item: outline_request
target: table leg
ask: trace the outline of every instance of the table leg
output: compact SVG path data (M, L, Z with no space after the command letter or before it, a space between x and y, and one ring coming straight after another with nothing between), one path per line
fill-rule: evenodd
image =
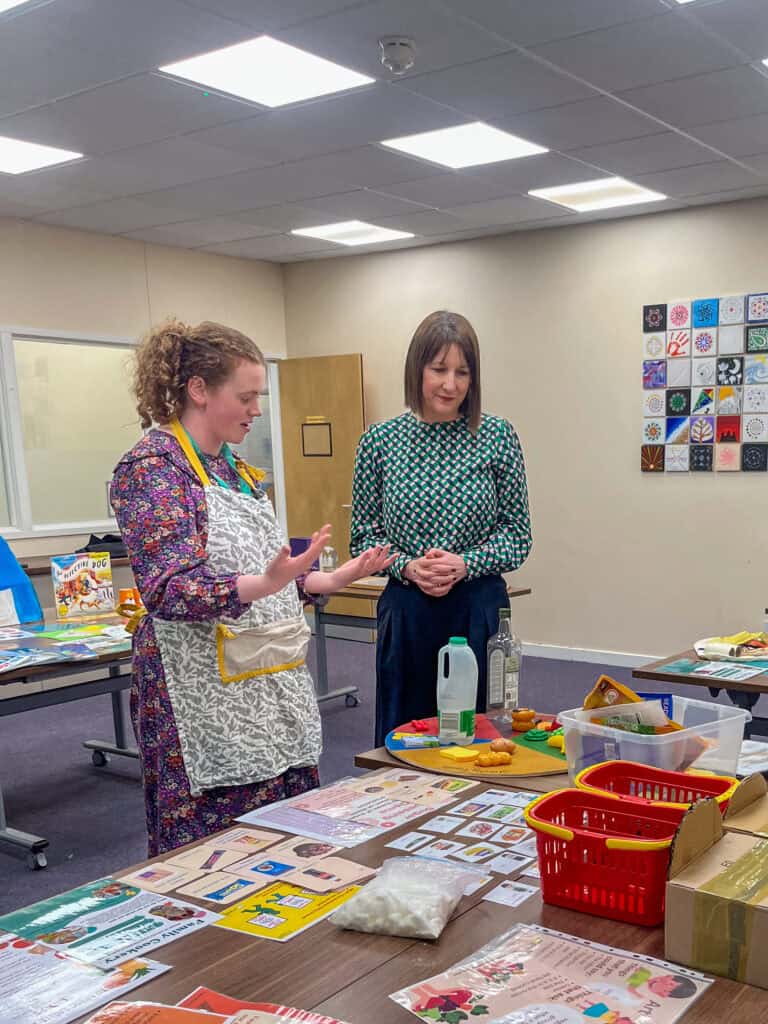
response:
M346 706L351 707L357 706L359 702L358 694L360 690L354 686L338 688L329 692L325 622L325 614L324 609L328 602L328 598L323 596L316 600L315 607L315 632L316 668L316 692L318 704L321 705L331 700L344 697Z
M115 739L113 744L108 741L94 740L84 741L83 746L92 751L92 762L97 767L104 767L109 761L108 755L112 754L136 759L140 758L137 748L126 746L122 699L122 691L115 691L110 694L111 698L114 733ZM109 671L110 676L120 676L120 670L118 666L110 666Z
M33 871L46 867L47 861L44 851L49 844L48 840L42 837L15 829L8 826L6 817L2 792L0 787L0 841L27 850L27 864Z

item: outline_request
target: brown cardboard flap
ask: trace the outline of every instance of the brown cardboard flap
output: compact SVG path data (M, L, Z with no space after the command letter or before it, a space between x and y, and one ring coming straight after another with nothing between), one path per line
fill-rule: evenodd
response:
M672 844L668 878L672 879L693 861L713 846L723 835L721 816L718 806L712 798L695 803L684 815Z
M755 773L740 782L730 799L729 804L724 816L724 820L728 820L736 815L761 798L768 794L768 785L762 773Z

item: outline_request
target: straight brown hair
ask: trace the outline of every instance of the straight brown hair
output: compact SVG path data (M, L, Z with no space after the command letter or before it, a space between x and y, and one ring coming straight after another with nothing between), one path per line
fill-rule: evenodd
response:
M424 369L445 349L452 345L456 345L464 357L470 372L470 383L467 395L458 411L466 418L470 430L474 433L479 429L481 418L481 393L479 347L476 333L467 319L459 314L441 309L426 316L416 329L407 353L404 375L404 388L405 404L416 414L423 415L423 396L422 385Z

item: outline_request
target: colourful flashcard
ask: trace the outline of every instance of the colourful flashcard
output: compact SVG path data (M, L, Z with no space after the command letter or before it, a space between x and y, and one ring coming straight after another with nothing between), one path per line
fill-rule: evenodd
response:
M247 880L222 871L209 873L191 884L179 889L179 893L215 903L221 905L228 905L251 895L270 883L270 878L265 878L254 881Z
M476 819L467 824L455 833L458 836L466 836L474 839L487 840L502 828L501 824L480 819Z
M469 863L481 863L489 860L489 858L502 854L502 848L498 847L491 843L476 843L476 844L464 847L460 850L456 851L450 855L459 860L465 861Z
M137 886L145 890L156 893L167 893L192 882L201 876L201 872L184 870L173 866L165 862L155 862L155 863L118 879L127 885Z
M341 887L364 881L376 874L376 869L356 863L340 857L328 857L309 865L303 866L285 877L285 882L313 892L322 893L340 889ZM425 842L431 840L430 836L421 837Z
M522 854L514 850L506 849L499 855L488 861L484 864L484 868L498 874L507 875L520 872L533 858L527 855Z
M494 843L509 845L516 845L531 837L531 833L529 828L521 824L519 825L506 826L494 836Z
M410 851L415 850L429 842L433 841L434 837L431 835L418 832L409 832L404 835L392 840L384 845L390 848L406 851Z
M505 880L485 894L482 899L511 907L516 907L520 905L538 892L538 888L518 881Z
M421 855L443 859L464 849L464 843L444 839L440 839L427 846L422 847L419 852Z
M452 832L456 827L465 823L465 818L451 815L441 815L430 819L426 822L420 825L421 830L441 834L446 834Z
M221 848L241 851L244 855L256 853L284 839L284 834L260 829L246 828L234 828L217 836L215 842L216 848Z
M245 855L243 851L237 851L220 847L216 843L207 844L207 843L185 851L170 858L165 862L180 868L207 871L220 871L233 866L244 859Z

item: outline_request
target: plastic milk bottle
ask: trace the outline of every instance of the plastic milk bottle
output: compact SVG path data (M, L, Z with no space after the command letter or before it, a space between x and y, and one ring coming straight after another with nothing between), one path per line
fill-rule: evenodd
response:
M467 745L473 743L475 731L475 709L477 692L478 668L474 654L465 637L451 637L449 643L441 648L438 655L437 692L437 702L440 742Z

